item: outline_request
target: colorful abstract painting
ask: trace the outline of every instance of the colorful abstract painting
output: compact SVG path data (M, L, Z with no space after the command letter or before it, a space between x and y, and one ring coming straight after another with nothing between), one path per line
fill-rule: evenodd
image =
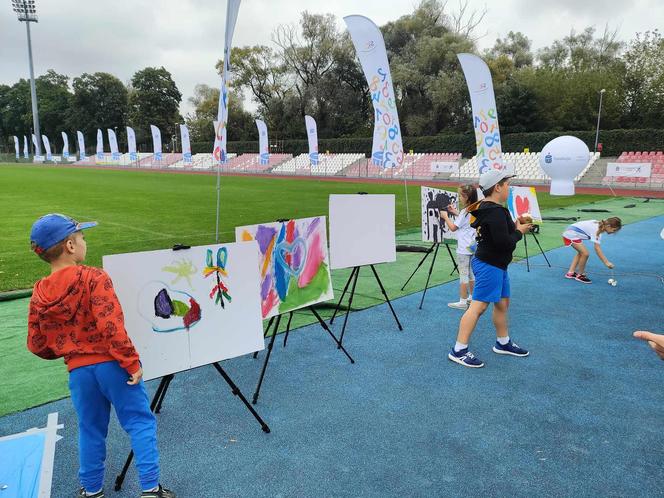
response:
M236 242L257 240L260 253L260 267L262 315L264 319L334 298L328 258L325 216L239 227L236 228Z
M516 220L520 215L529 214L533 220L533 223L538 224L542 224L542 218L537 198L535 187L521 187L511 186L507 202L507 206L513 219Z
M448 211L448 207L452 205L458 210L458 193L424 186L421 186L421 193L422 217L422 241L439 243L446 239L456 239L455 235L441 218L440 213L447 210L450 221L454 222L457 217Z

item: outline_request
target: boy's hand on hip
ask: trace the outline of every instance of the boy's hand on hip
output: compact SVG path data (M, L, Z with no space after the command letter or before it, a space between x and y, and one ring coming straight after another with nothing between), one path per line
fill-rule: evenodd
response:
M130 378L127 382L128 385L135 385L139 383L143 375L143 370L139 366L139 370L130 376Z

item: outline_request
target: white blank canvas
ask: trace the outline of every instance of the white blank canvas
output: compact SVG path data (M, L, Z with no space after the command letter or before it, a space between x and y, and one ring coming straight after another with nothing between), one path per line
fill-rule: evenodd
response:
M124 313L126 329L141 358L145 381L264 349L259 282L259 255L257 245L254 241L219 245L200 246L178 251L166 250L103 256L103 266L111 277Z
M332 269L352 267L396 261L395 212L395 196L391 194L375 194L371 195L359 194L332 194L329 199L330 261Z

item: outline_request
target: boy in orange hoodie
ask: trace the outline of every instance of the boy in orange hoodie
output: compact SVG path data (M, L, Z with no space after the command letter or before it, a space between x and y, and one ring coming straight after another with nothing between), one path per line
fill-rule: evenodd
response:
M96 222L79 223L62 214L49 214L34 222L31 232L31 245L34 252L51 265L51 274L35 284L29 308L27 347L38 357L51 360L63 357L70 374L69 386L79 425L80 497L103 498L104 463L106 455L105 443L112 404L121 425L130 437L143 492L141 498L175 498L175 494L159 485L159 460L156 435L156 420L150 409L149 401L142 379L142 370L138 355L125 330L123 314L109 275L100 269L81 265L86 255L86 244L82 230L96 226Z

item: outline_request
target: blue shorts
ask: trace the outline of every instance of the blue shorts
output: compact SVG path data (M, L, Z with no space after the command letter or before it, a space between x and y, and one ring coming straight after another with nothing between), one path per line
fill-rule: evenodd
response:
M475 276L475 284L472 296L472 300L489 303L492 302L498 302L503 298L510 298L510 281L507 271L484 262L473 256L471 263L473 272Z

